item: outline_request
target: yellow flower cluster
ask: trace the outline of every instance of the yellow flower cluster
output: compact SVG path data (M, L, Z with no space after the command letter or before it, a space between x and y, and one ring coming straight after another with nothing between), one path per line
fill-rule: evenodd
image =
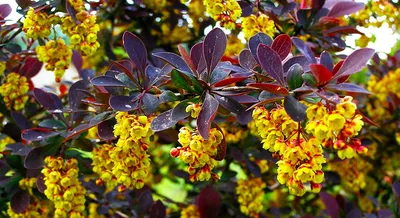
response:
M236 22L240 17L242 13L242 10L240 6L236 0L203 0L203 2L206 7L206 11L214 20L219 21L221 26L231 30L236 28Z
M325 148L333 148L337 150L338 157L342 159L351 158L357 153L366 153L368 149L361 145L360 139L354 139L353 137L357 136L363 125L362 115L356 113L356 106L352 101L352 97L348 96L342 98L340 103L336 105L336 107L330 111L320 102L307 108L307 114L308 122L305 128L306 132L313 135Z
M45 69L49 71L54 71L55 77L57 82L60 82L62 77L67 69L68 69L71 61L72 55L72 51L70 47L66 45L64 39L57 39L57 41L53 40L48 41L45 46L40 46L36 47L36 50L39 61L46 63Z
M197 118L199 114L201 109L201 105L200 103L196 104L192 103L193 104L190 104L187 106L185 110L187 111L185 112L189 112L191 113L191 117L193 118Z
M400 20L397 18L400 16L400 12L399 8L394 5L389 1L385 0L370 0L364 9L354 14L349 16L354 19L358 25L368 28L369 26L378 27L378 28L382 26L382 24L387 23L394 31L400 27Z
M245 47L245 46L240 39L236 36L232 34L230 35L228 35L227 47L225 51L225 55L228 56L238 56L240 53Z
M6 62L1 62L0 60L0 76L2 76L6 69Z
M96 52L100 45L97 39L97 34L100 29L99 25L96 22L96 16L90 14L86 11L81 11L75 15L80 24L76 24L73 20L71 16L68 15L62 18L62 22L61 27L62 31L70 38L71 48L81 51L82 55L87 56L85 55L90 55Z
M181 211L181 216L179 217L184 218L200 218L200 214L198 209L196 205L192 204L189 205Z
M75 10L77 12L79 12L85 9L84 6L84 1L82 0L68 0L70 4Z
M6 137L0 139L0 159L1 157L2 159L3 155L1 152L4 151L5 147L9 144L14 143L16 142L10 137L6 136Z
M43 12L35 12L33 8L31 7L28 11L24 20L22 30L26 33L26 37L35 39L42 38L46 38L51 34L51 30L52 26L53 25L57 24L59 21L59 17L55 15L49 15Z
M400 68L390 71L380 79L378 76L372 75L369 79L367 86L368 91L374 94L374 99L368 103L366 109L370 117L375 121L379 120L383 120L389 117L391 115L387 112L389 105L387 99L390 95L394 95L398 98L400 98L400 88L398 84L400 83Z
M211 178L215 180L219 179L217 174L210 172L216 165L218 161L213 158L217 155L218 145L222 142L223 136L221 132L215 128L210 129L210 135L208 140L204 140L200 134L196 131L192 131L186 127L182 127L178 135L178 142L184 147L172 148L170 152L171 156L180 158L184 163L189 164L187 170L190 176L189 178L192 182L209 180Z
M5 83L0 86L0 95L2 96L7 108L11 111L13 109L17 111L23 109L29 97L25 94L29 91L29 83L27 82L27 78L16 73L13 72L7 75Z
M278 174L277 178L279 183L287 185L291 194L301 196L305 194L306 190L305 183L309 183L311 187L311 191L318 193L321 188L320 184L324 178L324 174L322 170L322 164L327 162L322 154L322 148L319 141L315 137L311 137L307 142L303 137L298 127L298 123L293 121L287 114L283 107L276 108L269 111L263 107L257 107L253 112L253 119L258 130L258 133L262 139L263 148L272 152L280 159L277 163L278 165Z
M221 129L225 137L226 143L230 144L239 142L247 136L247 130L243 129L244 128L237 127L232 124L233 125L223 125L222 124Z
M203 0L191 0L188 6L188 12L189 16L193 21L193 28L197 31L198 31L200 27L203 20L205 20L206 16L205 15L206 8L204 4L203 5Z
M151 119L145 116L138 116L124 112L117 112L116 117L117 124L114 127L114 135L120 138L114 148L109 145L104 145L99 149L95 149L93 159L94 171L100 175L100 180L96 181L99 185L103 181L108 183L113 182L109 185L110 189L113 186L115 178L117 183L122 185L118 189L121 193L127 188L131 189L134 188L139 189L143 187L150 170L150 159L147 153L150 141L150 137L154 134L150 127Z
M275 29L275 25L273 21L269 19L268 15L262 14L257 17L256 15L251 15L242 19L242 27L244 35L246 40L249 40L251 37L259 32L262 32L272 37L273 37L276 30Z
M262 212L263 208L263 204L262 202L265 194L263 189L267 186L266 185L261 178L251 178L247 180L238 180L236 189L236 193L238 197L238 201L240 205L240 211L247 216L256 218L260 212Z
M63 158L59 157L49 156L45 158L45 166L42 171L44 178L46 189L44 192L47 198L53 202L55 206L55 217L72 217L77 218L84 217L83 213L85 209L85 196L86 190L82 185L78 178L78 161L75 159L64 160Z
M262 174L266 173L269 169L268 161L264 159L260 160L257 160L255 161L258 166L260 169L261 174Z
M7 211L7 215L11 218L27 218L46 217L50 217L50 213L54 211L52 211L52 206L48 200L40 200L33 194L32 189L37 186L36 185L37 178L34 177L30 178L25 178L20 180L19 183L19 187L23 190L25 190L29 192L31 199L31 200L28 206L23 213L15 213L12 209L9 203L9 206Z

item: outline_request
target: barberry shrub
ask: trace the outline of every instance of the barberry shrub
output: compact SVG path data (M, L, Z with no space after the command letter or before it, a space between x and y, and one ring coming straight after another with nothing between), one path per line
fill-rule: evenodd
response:
M367 4L351 1L306 0L286 1L199 0L87 1L80 0L44 1L19 0L17 11L24 15L22 19L10 21L11 8L7 3L0 6L0 217L13 217L270 217L313 216L324 217L393 217L400 216L399 198L400 118L399 104L400 52L393 52L384 59L367 46L374 38L361 32L362 27L387 25L398 32L399 2L370 0ZM47 71L54 72L55 83L48 87L34 81L38 73L51 75ZM337 53L347 48L347 35L360 35L356 42L357 48L345 55ZM64 75L67 71L77 74L71 80Z

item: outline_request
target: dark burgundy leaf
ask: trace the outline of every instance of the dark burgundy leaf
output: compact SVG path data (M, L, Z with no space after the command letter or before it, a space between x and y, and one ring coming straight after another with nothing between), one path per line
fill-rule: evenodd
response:
M373 55L374 54L374 50L369 48L363 48L355 51L351 54L345 59L343 64L340 68L336 74L334 74L333 79L336 79L345 76L353 74L363 69L366 65L369 60Z
M208 186L201 190L199 194L198 199L198 206L201 218L215 218L218 216L220 208L221 200L221 198L219 194L213 187L209 186Z
M152 206L150 210L150 218L165 218L166 216L166 208L160 200L157 200Z
M22 114L19 112L13 111L12 110L11 115L15 122L21 130L23 130L31 128L31 124L29 120Z
M193 63L188 52L186 50L180 43L178 46L178 50L181 55L182 59L184 60L192 71L192 72L196 73L196 68Z
M350 26L337 26L339 27L334 27L324 31L323 33L326 34L337 34L335 33L344 34L363 34L355 28Z
M15 213L20 214L24 212L27 208L30 202L30 198L29 193L25 191L19 190L12 196L10 203L10 205L12 209Z
M364 3L348 1L342 1L344 2L339 2L335 4L329 12L327 16L330 17L338 17L354 13L364 8L365 7Z
M77 19L76 14L77 14L76 10L72 7L69 1L66 1L66 9L68 13L71 16L72 20L76 23L74 24L78 25L82 23Z
M313 53L309 47L300 39L296 37L292 37L292 41L293 43L296 47L307 59L309 63L317 63Z
M154 202L152 195L150 190L146 189L143 193L142 192L139 198L139 214L144 214L148 212L152 206Z
M201 71L199 71L200 62L204 62L204 58L202 58L203 54L203 43L201 42L196 44L191 48L190 53L190 57L194 65L194 66L200 74Z
M325 51L321 53L319 62L324 66L330 71L332 71L334 66L333 60L331 56L328 52Z
M217 100L211 95L207 92L203 103L202 106L201 110L197 119L197 127L200 134L206 141L207 139L208 141L211 124L215 117L218 109L219 104Z
M136 101L132 101L132 97L130 96L111 96L109 103L112 108L117 111L131 111L136 109L138 105L138 102Z
M34 58L28 57L26 60L24 65L21 70L21 75L27 77L27 78L31 78L38 74L41 69L42 65L42 61L41 63L37 58Z
M326 86L326 89L336 92L344 91L345 92L358 93L367 94L371 94L369 91L362 87L352 83L342 83L340 84L330 84Z
M259 62L258 55L257 56L258 50L258 46L261 44L268 45L266 46L271 46L273 42L271 38L267 35L264 33L260 32L250 38L248 44L249 50L250 48L251 53L256 61Z
M249 171L256 177L261 177L261 171L259 166L253 162L251 161L246 157L245 159L246 165Z
M325 39L328 44L334 49L340 51L344 50L346 48L346 44L344 40L342 40L340 36L326 36L328 37L323 37L323 39Z
M116 74L115 78L120 81L124 83L128 88L137 89L139 89L140 85L136 80L133 80L126 75L127 74L121 73L117 75ZM106 88L109 89L109 87Z
M287 72L294 64L298 64L302 67L304 72L308 72L310 70L309 67L310 63L307 59L306 57L302 56L295 56L286 61L283 65L284 72Z
M1 4L0 7L0 17L4 19L5 18L12 12L12 9L10 5L8 4Z
M236 114L240 114L244 112L244 107L239 102L232 98L224 96L221 96L215 95L215 97L218 101L220 105L229 111L234 113Z
M187 75L193 76L193 72L192 71L185 61L178 55L173 53L167 52L159 52L161 53L156 53L152 55L159 58L160 58L164 60L168 63L170 64L179 71Z
M213 87L221 87L226 86L230 84L240 82L248 78L247 76L245 77L240 77L228 78L215 83L214 85L213 83Z
M72 58L72 62L79 73L82 69L83 61L82 56L77 50L73 50Z
M297 6L296 2L291 2L285 5L284 6L281 12L280 11L280 15L285 15L285 14L290 12L294 10Z
M295 63L297 64L292 65L292 67L287 71L287 75L286 80L288 85L291 90L297 89L297 88L301 87L304 81L302 77L303 72L304 73L303 69L300 64Z
M238 59L240 66L244 67L243 68L251 70L255 68L258 64L256 60L254 58L249 49L245 49L240 52Z
M153 113L157 108L160 103L160 101L158 97L152 94L146 93L145 93L142 99L142 101L145 107L145 110L150 113Z
M332 73L326 68L323 65L319 64L310 64L310 70L311 72L317 80L317 85L320 86L325 84L331 80L332 78Z
M247 110L243 113L236 116L237 120L240 125L246 125L253 120L252 116L253 110Z
M244 1L238 1L239 4L242 10L242 14L241 17L245 17L250 16L253 12L254 5L252 3Z
M152 86L165 77L168 72L162 70L158 68L154 67L150 65L146 68L146 73L148 80L146 86L146 87L150 87Z
M123 37L123 43L125 50L130 58L134 63L139 71L144 74L146 65L147 63L147 51L145 46L143 42L135 35L129 32L124 32Z
M240 95L236 96L231 96L231 98L237 101L242 104L249 104L258 102L258 99L252 96L248 95Z
M260 44L257 50L258 59L264 71L276 80L282 85L284 85L284 81L283 68L280 57L279 56L274 50L266 45L262 44Z
M36 100L45 108L49 110L62 109L62 105L61 101L58 97L51 93L48 93L40 89L36 88L35 88L33 92Z
M40 169L42 166L43 168L44 163L43 159L44 155L43 147L35 147L25 156L24 163L25 168L30 169Z
M110 76L99 76L94 78L91 81L92 84L96 86L111 87L124 87L127 85L115 78Z
M113 131L114 131L115 120L112 119L101 122L98 126L98 136L103 140L112 140L116 138L114 135Z
M284 106L285 110L287 113L294 121L299 122L303 121L306 117L306 111L307 107L292 96L289 95L285 97L284 102Z
M52 130L41 128L34 128L30 129L27 129L22 132L21 136L24 140L29 141L40 141L50 137L55 136L61 134L58 132L53 132Z
M286 34L282 34L275 38L275 39L272 44L271 48L275 51L276 51L282 61L287 57L291 50L292 46L292 44L290 36Z
M219 28L215 28L207 34L204 40L203 45L203 53L207 68L208 74L212 74L211 73L217 65L223 56L227 45L227 38L224 32Z
M400 182L399 181L395 181L392 186L392 188L395 194L399 197L400 197Z
M225 70L232 71L232 74L247 74L251 73L251 71L243 68L239 66L234 65L230 62L220 62L216 68L216 69L220 69Z
M44 192L46 188L46 186L44 181L44 177L42 174L37 177L36 186L39 191L39 192L44 193Z
M267 91L271 93L277 94L284 95L284 96L289 94L289 91L285 88L280 86L280 85L268 83L249 83L248 86L258 88Z
M173 108L172 113L172 119L178 121L187 117L189 114L190 113L186 112L186 108L188 105L189 100L184 100L186 101L182 101L177 105Z
M212 73L210 80L210 83L213 84L219 82L225 78L230 74L230 70L228 70L222 69L217 67Z
M325 206L327 210L330 217L335 218L339 217L339 206L337 202L334 197L333 197L329 194L326 192L320 192L320 194L319 195Z
M312 0L312 8L318 10L319 10L324 6L325 0Z
M73 110L82 109L86 106L82 103L82 98L83 100L86 96L81 90L85 90L86 88L85 84L83 80L80 80L76 82L70 87L68 94L68 98L70 106L70 108ZM71 116L71 120L74 121L80 118L85 114L83 113L74 113L69 116Z
M39 127L50 129L66 129L67 127L67 125L63 122L59 120L51 119L46 119L39 123Z
M135 78L132 73L133 69L132 70L132 66L129 61L122 61L118 62L111 60L112 66L109 70L114 69L117 71L121 71L120 70L131 80L137 85L135 86L140 86L138 80L138 78Z

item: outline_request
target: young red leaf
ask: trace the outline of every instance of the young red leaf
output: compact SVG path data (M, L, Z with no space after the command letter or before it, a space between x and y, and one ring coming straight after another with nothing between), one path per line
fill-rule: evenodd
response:
M292 42L290 36L286 34L282 34L275 38L275 39L272 44L271 48L278 53L279 56L282 61L287 57L291 50L292 46Z
M284 96L289 94L289 91L287 89L276 84L266 83L249 83L248 86L258 88L267 91L271 93L277 94L284 95Z
M232 77L234 78L230 77L232 78L228 78L220 81L213 84L213 87L221 87L226 86L230 84L242 81L248 78L249 77Z
M217 65L223 56L224 53L227 45L227 38L224 32L219 28L215 28L206 35L203 44L203 53L205 60L208 74L212 74L211 73Z
M212 122L214 119L216 115L218 108L219 104L217 100L211 95L207 92L205 98L203 102L202 107L197 119L197 127L200 134L205 140L208 140L209 136L209 134Z
M130 58L134 63L139 71L144 74L147 61L147 51L145 46L143 42L135 35L131 33L126 31L123 35L123 45L125 49L125 50Z
M323 65L319 64L310 64L310 70L313 75L314 75L317 80L317 86L321 86L324 85L329 82L332 78L332 73L326 68Z
M21 75L27 77L27 78L31 78L38 74L42 67L42 64L44 63L40 62L37 58L34 58L28 57L26 60L24 65L21 70Z
M283 66L282 65L281 60L278 54L273 49L266 45L262 44L261 43L258 47L257 51L258 59L264 71L276 80L283 86L284 84Z

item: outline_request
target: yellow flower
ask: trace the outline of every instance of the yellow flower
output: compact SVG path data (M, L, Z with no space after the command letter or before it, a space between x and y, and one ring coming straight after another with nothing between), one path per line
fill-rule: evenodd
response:
M67 69L68 69L71 61L72 55L72 51L70 47L66 45L63 39L58 39L57 41L53 40L48 41L45 46L40 46L36 47L36 51L38 56L39 61L46 63L45 69L50 71L54 71L55 76L57 82L60 82L62 77Z
M190 112L191 113L191 117L193 118L197 118L197 117L199 114L201 109L201 105L200 103L196 104L192 104L194 103L190 104L186 107L185 111L186 109L186 112Z
M0 60L0 75L1 77L4 73L6 69L6 62L1 62Z
M241 212L246 215L252 217L258 217L258 214L264 209L263 205L264 191L263 189L267 186L266 185L261 178L251 178L247 180L238 180L237 184L236 191Z
M106 190L104 191L108 192L114 189L114 188L117 184L117 180L112 174L112 170L114 167L114 161L110 158L110 154L114 148L111 145L107 144L103 144L98 148L94 148L93 151L93 163L92 161L93 168L93 172L94 172L100 175L100 179L96 180L96 184L100 185L104 183L105 183Z
M272 37L274 36L275 30L275 25L273 21L269 19L268 15L262 14L257 17L257 16L252 14L252 15L243 18L242 25L244 35L246 40L249 40L251 37L259 32L262 32Z
M196 205L192 204L189 205L181 211L181 216L179 217L184 218L200 218L200 213Z
M236 36L232 34L230 35L228 35L228 42L227 47L225 51L225 55L228 56L237 56L240 54L241 50L245 48L245 46L240 39Z
M68 0L70 4L76 11L77 12L81 12L79 11L84 10L84 1L82 0Z
M35 12L33 8L31 7L30 7L26 15L25 20L24 19L22 30L26 33L26 37L35 39L42 38L46 38L51 34L51 30L52 26L53 25L57 24L59 22L59 18L55 15L49 15L43 12Z
M25 94L29 91L29 83L27 82L27 78L16 73L12 72L13 73L8 74L6 78L6 82L0 86L0 94L3 98L3 100L5 103L7 107L7 109L11 110L13 109L17 111L23 109L29 97Z
M236 27L236 22L240 17L242 13L242 10L240 6L236 0L203 0L203 2L207 9L206 10L209 15L216 21L220 21L220 25L228 29L235 29Z

